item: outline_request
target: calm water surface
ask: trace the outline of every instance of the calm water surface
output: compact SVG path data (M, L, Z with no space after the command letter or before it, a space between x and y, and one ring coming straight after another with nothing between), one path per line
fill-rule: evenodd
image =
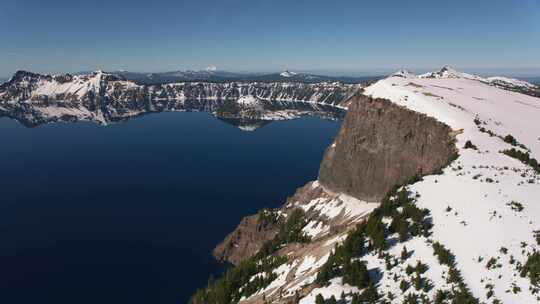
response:
M246 215L254 213L262 207L278 207L298 187L315 178L323 152L338 130L339 123L312 118L270 123L254 132L244 132L205 113L159 113L105 127L89 123L56 123L29 129L6 117L0 120L0 303L14 304L23 303L115 303L186 303L195 289L204 285L211 273L218 274L224 269L211 258L210 251Z

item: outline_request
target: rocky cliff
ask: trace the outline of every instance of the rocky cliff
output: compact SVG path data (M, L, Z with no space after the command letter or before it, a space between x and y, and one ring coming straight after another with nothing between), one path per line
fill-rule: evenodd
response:
M396 105L385 99L373 99L359 93L348 99L349 108L342 126L333 143L326 151L321 164L319 180L316 187L303 187L278 211L284 214L290 213L291 206L307 204L315 200L347 194L362 202L378 202L394 185L402 183L418 174L427 174L439 169L446 164L455 151L451 129L447 126L430 117ZM243 259L253 256L262 245L274 236L279 228L261 229L257 221L257 216L250 216L243 219L239 226L214 250L214 256L223 261L228 261L237 264ZM346 229L347 225L326 222L325 226L337 233ZM308 213L306 217L319 220L318 213Z
M319 181L327 190L349 194L359 199L367 201L379 201L393 185L401 184L417 174L427 174L439 169L444 165L455 151L449 127L428 116L414 112L384 99L375 99L361 94L357 94L349 100L349 110L334 143L326 151L320 168Z
M257 221L247 220L216 249L222 260L234 261L238 265L193 297L193 303L290 303L311 304L317 302L336 303L539 303L539 290L533 272L520 266L537 264L540 243L537 229L540 212L535 198L540 194L540 177L535 169L540 145L533 131L537 125L538 99L511 91L460 73L451 73L444 68L440 76L418 77L405 73L389 77L366 88L364 93L372 97L357 94L345 102L349 110L337 136L324 155L318 180L303 187L282 207L271 212L280 215L274 238L257 233ZM302 226L288 225L295 209L303 212L303 220L292 221ZM517 155L526 155L518 162L513 158ZM407 185L390 190L396 183ZM250 242L261 242L248 250ZM524 151L506 154L519 148Z

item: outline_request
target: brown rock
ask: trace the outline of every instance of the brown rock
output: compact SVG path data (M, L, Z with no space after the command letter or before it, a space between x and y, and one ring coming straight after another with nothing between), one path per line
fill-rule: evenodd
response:
M404 108L384 99L374 99L359 93L351 98L348 112L333 145L326 149L319 173L319 182L328 190L345 193L365 201L379 201L394 185L403 183L416 174L426 174L434 172L444 166L452 154L456 152L449 127L433 118Z
M309 203L313 198L327 197L332 192L342 192L365 201L379 201L394 185L402 183L419 173L427 174L436 171L445 165L452 154L456 151L453 141L455 135L449 127L435 119L394 104L388 100L371 98L358 93L349 100L349 110L334 143L325 152L319 175L319 183L328 193L310 183L299 189L279 211L286 214L295 208L294 203ZM244 218L235 230L226 237L224 241L214 249L213 254L219 261L227 261L236 264L256 254L265 242L269 241L278 233L280 223L261 223L258 219L258 215L252 215ZM305 215L309 218L317 215L309 213ZM336 226L332 230L338 230L342 228Z
M259 220L259 215L252 215L250 216L244 217L236 229L232 232L213 250L212 254L217 260L222 262L227 261L236 265L245 259L255 255L264 243L272 239L279 231L279 224L265 223Z

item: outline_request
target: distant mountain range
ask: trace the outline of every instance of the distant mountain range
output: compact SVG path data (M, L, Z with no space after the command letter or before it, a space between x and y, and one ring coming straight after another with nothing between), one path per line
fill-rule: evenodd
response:
M204 110L219 113L215 116L231 121L241 119L240 124L248 124L247 129L253 129L253 121L267 121L285 119L308 115L326 116L328 111L320 111L321 107L343 111L341 103L357 92L361 85L335 82L305 83L290 81L286 82L234 81L227 82L195 81L174 82L162 84L143 84L127 79L130 74L107 73L99 71L78 75L65 74L57 75L45 75L24 71L17 71L10 80L0 85L0 117L5 116L13 118L28 126L32 126L55 121L92 121L104 124L120 121L146 113L168 111L200 111ZM215 75L214 70L209 72L177 73L170 77L181 77L193 79L208 75Z
M330 76L305 73L299 73L286 70L279 73L241 73L222 71L215 69L208 69L197 71L176 71L156 73L133 72L123 70L110 72L113 74L119 75L129 80L142 84L159 84L179 82L196 82L200 81L217 83L224 82L292 82L309 83L332 82L339 82L347 84L355 84L382 78L377 76L354 77L348 76Z
M110 72L123 78L137 83L146 85L172 83L177 82L212 82L216 83L227 82L293 82L308 83L331 82L340 82L346 84L354 84L370 82L384 78L386 76L330 76L307 73L300 73L286 70L282 72L270 73L246 73L221 71L212 67L204 70L192 71L193 70L181 71L174 71L153 73L139 72L134 72L125 70L121 70ZM518 79L535 85L540 87L540 76L535 77L515 77ZM10 78L0 78L0 84L8 81ZM74 74L91 74L91 71L80 72ZM438 72L424 74L433 74Z

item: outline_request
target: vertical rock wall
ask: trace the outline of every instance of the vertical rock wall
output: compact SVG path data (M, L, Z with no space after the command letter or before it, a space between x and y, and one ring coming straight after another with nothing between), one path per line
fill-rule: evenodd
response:
M388 100L382 99L374 99L359 93L349 99L349 109L341 128L334 142L325 152L319 174L319 181L327 190L346 193L364 201L379 201L394 185L403 183L416 174L424 174L431 173L444 166L455 151L450 128L435 119L397 105Z

